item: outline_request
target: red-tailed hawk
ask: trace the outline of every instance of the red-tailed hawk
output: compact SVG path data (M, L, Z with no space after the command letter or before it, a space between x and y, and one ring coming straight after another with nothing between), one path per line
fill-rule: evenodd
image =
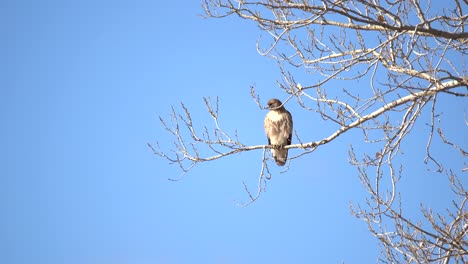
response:
M272 156L275 160L277 165L282 166L286 163L287 158L288 154L288 150L281 147L291 144L293 124L292 116L291 116L290 112L285 109L280 100L273 98L268 101L268 107L270 110L267 114L264 121L264 127L268 140L268 144L276 147L276 149L271 149Z

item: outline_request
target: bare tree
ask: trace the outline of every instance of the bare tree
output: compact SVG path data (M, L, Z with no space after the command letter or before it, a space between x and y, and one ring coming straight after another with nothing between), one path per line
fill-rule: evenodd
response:
M380 242L382 253L379 261L386 263L425 263L429 262L450 263L468 263L468 213L467 207L468 193L458 175L468 170L466 162L467 152L460 143L445 137L444 129L438 121L443 110L438 102L441 97L466 98L468 85L467 67L465 56L468 51L468 20L466 0L445 1L443 7L435 8L430 1L404 0L264 0L257 1L204 0L203 7L207 17L218 18L234 16L253 21L269 38L257 41L257 50L261 55L271 57L279 63L282 75L278 85L288 97L285 103L295 103L336 125L336 131L323 139L313 142L302 142L296 133L296 144L285 147L301 149L301 153L290 160L309 154L351 130L362 130L364 144L371 146L372 151L364 152L352 145L349 151L349 160L357 169L362 185L369 196L364 206L354 204L351 208L353 214L367 223L370 231ZM263 191L270 176L267 149L274 147L266 145L248 146L242 143L237 134L229 135L218 123L218 98L214 101L204 97L207 110L213 120L214 127L197 130L189 110L182 104L181 114L173 108L169 121L160 120L164 127L175 138L174 149L169 152L148 144L155 153L180 166L184 174L199 163L211 161L245 151L262 150L262 168L259 174L256 192L251 192L244 183L249 199L246 205L255 201ZM445 213L436 213L428 207L421 205L422 220L416 222L406 217L401 205L404 196L397 190L404 162L399 157L402 142L411 132L422 115L430 116L426 145L420 147L425 153L425 162L429 168L446 175L455 197ZM463 164L459 169L446 168L431 150L436 137L459 153ZM347 88L336 90L337 82L346 87L358 80L369 83L359 89ZM320 76L297 82L294 75L298 71ZM263 108L254 86L250 92L259 106ZM466 118L460 121L460 134L468 125Z

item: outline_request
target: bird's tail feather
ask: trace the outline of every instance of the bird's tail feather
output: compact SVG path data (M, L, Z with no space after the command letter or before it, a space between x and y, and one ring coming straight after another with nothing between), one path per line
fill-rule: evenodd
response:
M272 150L272 154L275 161L278 166L284 166L287 160L288 154L288 149L275 149L277 150Z

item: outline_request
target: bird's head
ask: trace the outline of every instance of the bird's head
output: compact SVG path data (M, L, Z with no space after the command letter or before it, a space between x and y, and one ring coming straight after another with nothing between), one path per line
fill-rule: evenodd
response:
M272 110L276 110L279 109L282 104L283 103L279 100L275 98L270 99L267 103L268 107L268 109Z

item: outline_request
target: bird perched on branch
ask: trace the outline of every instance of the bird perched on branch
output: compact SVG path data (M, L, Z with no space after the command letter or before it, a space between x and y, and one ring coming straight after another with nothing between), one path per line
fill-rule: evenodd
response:
M287 111L279 99L273 98L268 101L268 109L270 110L267 114L264 121L264 127L268 140L268 144L274 146L271 150L272 155L275 160L277 165L282 166L286 163L287 158L288 154L288 149L284 149L283 147L291 144L293 124L292 116L289 111Z

